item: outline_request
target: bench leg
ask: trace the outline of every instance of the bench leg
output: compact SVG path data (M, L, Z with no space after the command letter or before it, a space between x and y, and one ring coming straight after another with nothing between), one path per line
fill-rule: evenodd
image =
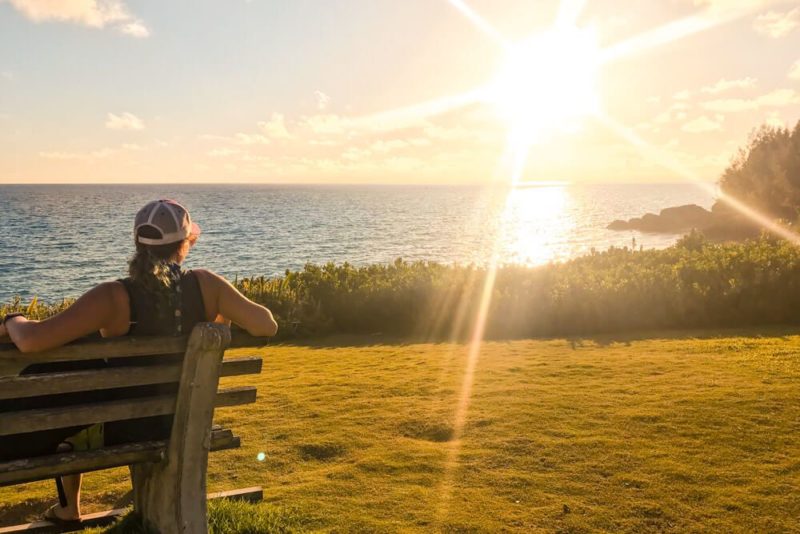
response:
M229 331L220 325L206 323L196 326L190 338L184 361L172 432L165 458L162 462L131 466L133 489L134 510L148 523L162 534L196 534L207 533L206 476L214 404L224 350L230 339Z

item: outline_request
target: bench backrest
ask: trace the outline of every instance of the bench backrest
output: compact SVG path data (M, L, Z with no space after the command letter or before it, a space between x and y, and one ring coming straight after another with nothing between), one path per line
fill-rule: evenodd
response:
M0 405L6 403L0 414L0 439L21 439L24 433L62 429L99 423L122 422L153 416L172 416L172 429L168 440L135 442L86 452L49 455L0 463L0 486L120 465L130 465L133 484L134 509L148 524L164 534L207 533L206 480L208 452L214 447L212 420L215 407L237 405L255 401L256 390L252 387L218 390L219 377L260 372L260 359L223 360L225 349L232 345L231 330L226 326L214 323L199 323L188 338L125 338L76 343L38 354L22 354L8 346L0 347L0 367L19 369L32 364L48 364L56 367L38 367L36 374L0 376ZM257 346L262 341L240 333L234 339L234 346ZM138 388L139 397L134 398L103 393L131 391L118 388ZM78 404L64 406L70 395L82 398ZM58 369L57 362L72 362L70 370ZM238 441L228 430L220 439ZM87 369L75 370L76 362L86 362ZM98 359L111 364L97 366Z

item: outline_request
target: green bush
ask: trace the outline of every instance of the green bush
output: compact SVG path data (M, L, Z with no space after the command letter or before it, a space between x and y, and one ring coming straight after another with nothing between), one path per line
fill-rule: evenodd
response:
M765 236L746 242L721 244L708 242L698 234L690 234L668 249L636 251L625 248L613 248L568 261L538 267L504 266L497 270L486 328L487 337L516 337L585 334L643 329L729 327L798 322L800 303L800 249L790 243ZM331 334L379 334L430 339L463 339L471 333L487 274L485 269L472 266L449 266L423 261L407 262L399 259L392 264L357 267L349 264L309 265L276 278L244 278L234 283L246 296L271 308L279 321L281 339L300 338ZM35 302L26 307L19 299L0 308L0 314L27 308L33 317L45 317L66 307L67 301L49 305Z

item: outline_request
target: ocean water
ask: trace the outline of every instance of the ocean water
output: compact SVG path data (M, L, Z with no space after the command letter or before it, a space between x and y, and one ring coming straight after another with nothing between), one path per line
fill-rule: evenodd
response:
M279 275L287 269L300 269L305 263L346 262L361 264L392 261L398 257L450 263L486 264L495 256L502 263L534 265L563 260L612 246L667 247L678 238L674 235L606 231L607 223L690 202L709 208L714 199L703 189L687 184L612 185L550 185L510 189L458 186L131 185L0 185L0 303L16 295L50 300L77 296L97 283L126 275L126 262L133 250L132 224L136 210L153 198L174 198L186 206L204 231L185 266L210 268L226 276Z

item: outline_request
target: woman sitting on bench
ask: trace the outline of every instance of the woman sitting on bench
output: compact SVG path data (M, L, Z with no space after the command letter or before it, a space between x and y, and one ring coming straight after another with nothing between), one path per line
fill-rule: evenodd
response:
M249 300L224 279L211 271L200 269L185 271L179 267L200 235L200 228L192 222L188 210L173 200L157 200L147 204L136 215L134 229L136 251L129 263L129 278L103 283L90 290L62 313L43 321L32 321L18 315L9 315L0 326L0 339L9 337L21 352L41 351L57 347L79 338L98 332L104 337L131 335L188 335L197 323L206 321L233 322L255 336L273 336L277 331L277 324L268 309ZM0 459L7 460L30 455L32 450L43 454L56 452L59 447L89 448L100 444L111 445L142 439L165 439L169 437L172 415L105 424L101 427L78 428L32 433L29 440L0 441ZM60 503L50 507L45 518L59 522L79 521L81 474L61 477L59 484ZM125 397L153 394L156 387L161 394L167 392L164 386L144 386L124 390ZM42 364L67 370L69 364ZM165 386L175 392L176 384ZM121 395L112 390L104 395ZM36 372L33 366L24 372ZM113 361L97 365L114 365ZM70 399L75 403L82 399Z

